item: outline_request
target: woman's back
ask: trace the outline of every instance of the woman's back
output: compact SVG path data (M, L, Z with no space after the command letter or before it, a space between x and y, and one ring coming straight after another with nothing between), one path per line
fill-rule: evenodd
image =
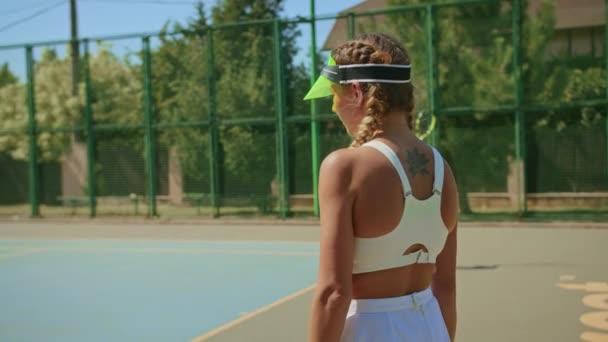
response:
M436 212L432 207L428 213L433 216L427 218L425 226L409 227L412 239L417 239L415 230L434 229L427 224L437 217L442 221L445 232L426 232L435 239L440 239L440 234L450 232L455 225L457 214L457 198L453 175L448 166L442 169L444 181L439 193L434 192L435 170L435 163L439 162L446 166L443 160L435 160L433 149L414 137L406 137L402 136L391 139L376 139L391 149L396 155L401 163L412 192L406 197L402 186L402 182L395 167L384 154L373 148L360 148L350 151L355 159L352 186L356 192L353 211L353 227L356 246L358 239L367 240L385 236L397 229L403 215L406 230L412 218L403 212L408 206L413 207L415 201L427 206L433 206L432 200L436 200ZM415 263L410 265L368 272L353 274L353 298L377 298L396 297L423 290L431 284L435 267L435 263ZM428 252L428 247L414 241L398 241L403 247L395 258L420 251Z

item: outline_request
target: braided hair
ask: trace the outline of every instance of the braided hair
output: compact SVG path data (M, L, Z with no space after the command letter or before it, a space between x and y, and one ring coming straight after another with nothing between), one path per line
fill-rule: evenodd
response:
M382 131L382 119L385 114L391 111L404 111L409 128L413 130L413 121L412 112L414 108L414 98L413 94L414 88L411 83L397 84L373 83L362 83L361 88L366 99L365 105L366 113L359 125L353 141L350 147L358 147L371 140ZM379 33L364 34L356 39L345 43L332 50L332 55L337 65L358 64L409 64L410 60L405 48L395 39L387 35Z

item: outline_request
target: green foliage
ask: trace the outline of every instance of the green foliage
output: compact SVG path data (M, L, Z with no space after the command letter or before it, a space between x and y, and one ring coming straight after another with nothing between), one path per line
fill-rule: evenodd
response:
M13 159L23 160L27 160L28 152L28 147L26 130L28 123L28 117L27 112L24 86L19 84L10 84L0 88L0 119L3 129L15 133L5 133L0 135L0 151L10 154Z
M522 76L522 82L525 96L529 102L542 102L543 93L547 94L551 93L551 97L555 98L559 97L559 90L550 83L546 83L547 79L554 77L556 73L560 73L560 70L553 70L552 63L547 63L552 56L548 56L547 49L549 43L554 33L555 19L552 1L547 0L543 0L541 7L535 17L525 19L522 29L522 53L523 57Z
M218 95L218 113L220 117L272 117L275 110L273 64L272 24L262 24L231 28L223 28L216 31L215 41L217 85ZM273 18L277 16L282 1L269 0L263 1L227 0L221 2L212 11L213 24L231 23L248 20Z
M247 185L251 185L250 190L254 190L261 185L263 190L270 191L270 182L275 176L275 171L274 167L276 158L274 145L275 141L274 133L271 129L269 132L256 132L247 127L232 126L223 130L221 137L226 158L224 164L225 172L231 174L231 178L238 179L240 184Z
M435 56L438 60L438 108L469 106L478 109L514 104L515 85L513 64L512 9L499 2L443 8L435 11ZM442 119L440 124L441 136L440 147L450 162L458 178L461 190L463 210L467 210L466 191L506 191L506 178L515 153L513 113L488 114L481 111L475 111L465 116ZM578 100L601 98L605 92L605 73L599 68L578 69L555 61L557 56L550 55L549 43L554 36L555 19L552 1L544 0L535 15L524 15L521 35L522 57L521 75L525 103L538 103L551 105L571 103ZM414 84L425 91L415 93L418 111L426 107L427 70L429 66L425 58L424 11L397 16L391 16L383 28L403 41L410 52L414 68ZM537 112L526 122L532 127L550 127L558 131L569 125L592 125L601 119L601 112L594 108L582 108L568 113L552 111ZM428 2L421 0L415 1L393 0L390 5L399 5ZM528 8L528 3L524 1L521 8Z
M0 69L0 88L3 88L2 87L10 84L14 84L18 83L18 79L10 70L8 66L8 63L4 63Z
M78 99L71 95L70 78L70 65L67 59L61 60L53 50L45 50L40 61L35 65L36 122L39 127L49 128L62 127L70 127L77 116L80 105ZM9 153L15 159L25 160L28 158L29 142L28 134L23 134L28 126L28 120L25 92L25 85L11 84L0 88L0 119L4 127L23 133L0 137L0 151ZM68 134L55 134L45 131L38 134L37 141L40 153L38 157L42 160L56 160L62 155L70 140Z
M39 128L45 128L37 136L39 158L44 161L59 160L66 152L72 143L71 133L50 132L46 129L73 127L83 123L84 87L82 83L78 98L71 94L71 63L68 57L60 58L54 50L48 49L43 51L41 59L35 64L35 88L36 122ZM102 48L96 55L91 57L90 64L92 84L92 107L95 119L99 123L130 124L138 123L138 114L141 110L140 102L135 100L141 96L141 87L134 73L134 69L122 62L108 51ZM5 128L21 134L0 135L0 152L9 153L14 159L27 160L28 156L29 137L25 133L28 126L28 111L26 105L26 86L14 83L0 88L0 120Z
M276 114L275 69L272 23L246 26L217 28L213 32L214 71L216 91L217 117L221 119L234 118L274 118ZM175 30L185 30L185 35L161 36L162 45L153 55L153 89L158 122L181 122L204 121L209 117L209 48L208 26L201 3L197 8L197 14L186 27L176 26ZM270 183L276 175L274 147L276 134L266 126L232 126L221 128L221 172L224 183L231 179L239 180L254 187L222 187L226 195L243 195L253 192L266 195L271 191ZM202 180L209 178L209 147L208 134L201 135L200 130L165 130L159 136L160 143L177 148L185 175L189 178ZM280 49L282 53L284 80L288 94L286 104L288 112L301 114L308 110L307 103L301 100L308 86L309 77L304 65L294 66L293 59L297 51L295 39L300 35L293 24L281 26L282 39ZM282 10L282 0L253 1L235 0L218 1L211 13L211 20L214 25L279 17Z
M140 100L142 95L142 86L139 78L140 72L139 68L128 65L120 60L108 50L102 48L89 60L91 77L92 107L95 122L99 124L104 123L108 124L131 125L141 124L143 108Z

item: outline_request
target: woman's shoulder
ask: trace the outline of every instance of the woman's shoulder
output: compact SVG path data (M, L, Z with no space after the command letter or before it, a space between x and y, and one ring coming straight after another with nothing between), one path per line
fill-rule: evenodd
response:
M355 167L363 162L369 161L369 155L374 153L372 149L362 148L344 148L336 150L327 155L322 162L321 167L331 167L333 168L338 167L342 168L347 167Z
M351 148L343 148L334 151L328 154L324 159L321 164L321 172L325 171L329 171L334 172L341 171L343 172L352 167L356 157L355 149Z
M358 179L376 171L379 168L386 167L383 162L384 157L380 155L372 149L359 147L357 148L344 148L336 150L327 155L321 164L321 175L330 173L334 175L349 176L354 176Z

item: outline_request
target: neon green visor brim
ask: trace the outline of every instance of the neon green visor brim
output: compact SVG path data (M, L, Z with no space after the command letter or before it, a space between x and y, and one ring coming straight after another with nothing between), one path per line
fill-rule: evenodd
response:
M324 76L319 76L319 77L304 98L304 100L308 100L318 98L327 97L333 95L331 88L331 85L335 83L331 81Z
M318 98L327 97L333 95L331 87L335 83L322 75L318 77L318 78L304 98L304 100L308 100ZM335 61L330 54L327 65L336 65Z

